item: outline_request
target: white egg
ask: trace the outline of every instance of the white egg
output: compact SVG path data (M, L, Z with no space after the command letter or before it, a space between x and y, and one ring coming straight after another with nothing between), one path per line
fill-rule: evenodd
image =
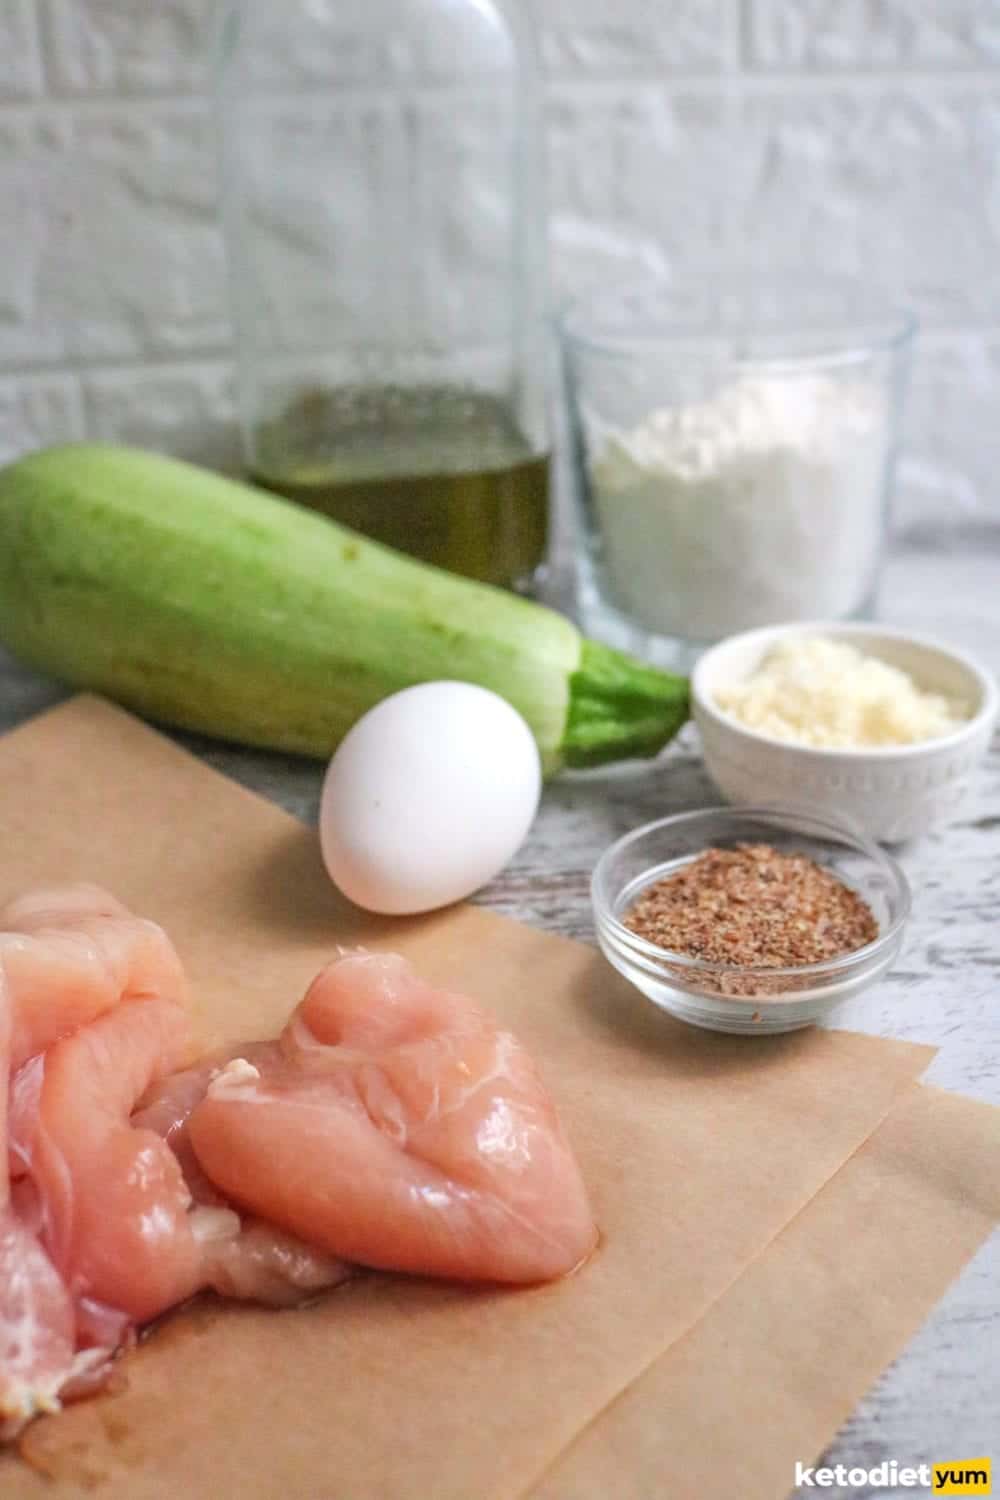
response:
M320 835L324 862L334 883L357 905L383 914L412 914L432 910L468 896L499 873L521 845L535 817L541 790L541 767L536 743L524 719L501 696L469 683L443 681L418 685L386 698L353 726L331 760L324 783L320 814Z

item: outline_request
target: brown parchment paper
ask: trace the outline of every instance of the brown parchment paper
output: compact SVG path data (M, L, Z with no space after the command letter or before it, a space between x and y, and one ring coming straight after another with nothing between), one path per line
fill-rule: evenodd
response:
M685 1337L587 1427L548 1475L528 1492L532 1500L649 1500L655 1497L696 1497L700 1500L784 1500L793 1488L796 1462L812 1464L878 1374L895 1357L955 1276L1000 1220L1000 1109L917 1086L893 1109L886 1121ZM899 1454L901 1467L915 1456Z
M0 1459L0 1491L7 1500L98 1491L111 1499L490 1500L520 1495L601 1409L685 1332L875 1128L930 1055L927 1049L816 1029L758 1042L689 1030L652 1009L591 950L470 907L407 922L369 920L340 901L322 871L314 833L226 780L129 716L96 699L80 697L0 740L0 897L40 880L97 879L169 929L189 967L206 1031L218 1040L266 1035L277 1029L336 943L363 941L406 951L431 978L467 989L520 1033L543 1067L583 1166L605 1239L585 1270L563 1284L529 1291L473 1290L371 1275L307 1310L286 1314L208 1304L180 1315L128 1359L125 1391L76 1408L34 1430L32 1444L44 1447L55 1484Z

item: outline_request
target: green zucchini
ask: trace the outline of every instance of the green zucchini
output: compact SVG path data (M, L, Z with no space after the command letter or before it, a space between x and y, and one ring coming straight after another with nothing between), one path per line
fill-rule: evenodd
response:
M654 754L673 736L688 714L688 684L583 638L569 620L532 602L415 562L289 502L233 480L154 454L110 445L80 444L38 451L0 470L0 641L30 665L82 688L98 691L155 720L239 742L326 757L360 715L391 692L421 681L445 678L474 681L503 695L522 713L536 735L546 771Z

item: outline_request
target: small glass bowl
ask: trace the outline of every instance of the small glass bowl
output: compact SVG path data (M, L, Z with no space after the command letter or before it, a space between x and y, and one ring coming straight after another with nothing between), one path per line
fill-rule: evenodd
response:
M593 872L591 893L598 943L610 963L655 1004L688 1023L710 1030L746 1034L778 1033L809 1026L885 973L898 955L910 906L910 888L899 865L860 832L797 808L774 806L753 808L712 808L668 817L646 825L620 839L605 851ZM869 905L879 925L879 936L864 947L829 960L798 966L736 969L667 950L631 932L621 919L646 888L683 867L708 848L731 848L742 843L766 843L782 853L806 855L860 895ZM719 993L736 976L750 994Z

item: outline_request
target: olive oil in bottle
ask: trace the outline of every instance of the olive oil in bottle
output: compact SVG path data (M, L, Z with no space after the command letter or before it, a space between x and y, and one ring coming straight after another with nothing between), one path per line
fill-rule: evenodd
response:
M548 512L550 339L543 190L542 82L535 33L521 0L238 0L217 0L215 87L220 143L220 186L235 338L239 413L246 471L260 484L392 546L477 579L517 588L530 588L545 554Z
M443 386L415 387L348 387L329 392L318 389L303 394L278 419L261 430L254 481L370 537L433 564L496 585L527 589L536 577L546 553L549 504L549 457L531 450L500 397Z

